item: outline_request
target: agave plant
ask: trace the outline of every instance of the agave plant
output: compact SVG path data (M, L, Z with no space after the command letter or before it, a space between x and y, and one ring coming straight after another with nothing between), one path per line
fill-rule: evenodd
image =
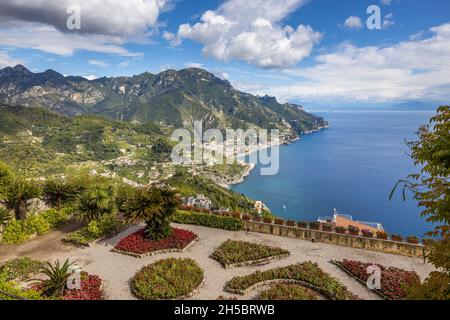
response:
M69 279L72 274L70 271L70 267L74 264L69 262L68 258L62 266L59 261L59 260L52 264L49 262L42 268L41 272L48 277L44 280L40 279L35 279L37 285L42 286L43 294L48 297L62 297L66 289L68 279Z

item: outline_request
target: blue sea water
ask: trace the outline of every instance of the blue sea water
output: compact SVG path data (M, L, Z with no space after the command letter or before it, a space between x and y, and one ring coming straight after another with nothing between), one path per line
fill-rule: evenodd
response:
M232 189L257 200L262 200L274 213L287 219L311 221L316 221L319 216L332 216L334 207L341 213L352 215L355 220L375 222L381 223L386 231L404 236L413 235L421 236L434 227L420 216L421 209L411 197L404 203L401 190L397 192L393 200L389 201L390 192L397 181L418 170L407 154L408 150L405 141L415 140L417 129L432 117L433 112L335 112L318 114L330 122L331 128L303 137L300 141L280 148L280 172L274 176L260 176L260 164L242 184L233 186Z

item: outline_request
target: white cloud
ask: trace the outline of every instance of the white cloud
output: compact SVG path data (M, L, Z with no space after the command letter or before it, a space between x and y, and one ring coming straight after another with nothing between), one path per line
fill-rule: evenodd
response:
M386 15L383 22L383 29L387 29L395 24L392 20L393 16L393 13L390 13Z
M391 46L383 47L372 46L366 47L359 47L346 43L342 44L340 48L334 52L321 55L316 58L317 65L306 69L285 70L284 73L292 77L291 82L296 84L269 87L261 85L255 88L252 92L256 93L265 92L280 97L283 101L294 100L309 100L381 102L404 100L417 100L440 101L450 99L450 35L450 23L431 28L432 36L422 40L408 40Z
M125 61L124 61L118 64L117 66L121 68L126 68L130 66L131 65L131 61L127 60Z
M97 60L89 60L88 63L90 65L96 66L98 67L105 68L110 66L109 64L103 61Z
M0 51L0 68L4 68L10 66L14 66L18 64L23 64L23 61L10 57L8 53L4 51Z
M52 26L40 24L23 22L10 24L6 27L0 27L0 45L5 46L28 49L34 49L59 55L71 55L79 50L83 50L127 56L135 56L140 54L130 52L121 45L125 44L123 39L102 35L97 35L67 34L60 31Z
M185 67L190 68L204 68L203 64L199 63L191 62L188 63L187 64L186 62Z
M361 29L363 26L362 19L356 16L351 16L347 18L344 24L344 26L350 29Z
M382 4L387 6L391 5L392 1L393 0L381 0L381 2Z
M86 76L81 76L84 78L91 81L96 79L99 77L95 75L88 75Z
M90 1L80 0L9 0L0 2L0 45L23 48L30 48L60 55L70 55L79 50L84 50L128 56L137 55L127 51L123 46L126 42L146 42L151 35L158 26L158 19L160 12L168 6L172 0L94 0ZM68 18L67 7L77 5L81 8L81 30L68 30L66 24Z
M295 66L299 62L310 54L314 46L321 38L321 34L315 31L309 26L299 25L295 30L292 26L282 24L282 20L304 4L307 0L267 0L255 1L227 0L215 11L206 11L202 16L200 22L193 25L187 24L180 25L176 35L168 32L164 33L164 38L174 46L179 45L183 39L189 39L202 44L204 54L225 61L233 59L240 60L265 68L282 68Z

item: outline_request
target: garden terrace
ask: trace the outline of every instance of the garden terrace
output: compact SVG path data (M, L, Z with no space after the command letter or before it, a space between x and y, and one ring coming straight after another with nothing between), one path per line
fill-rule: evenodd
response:
M188 258L182 259L171 258L158 261L141 269L134 277L131 282L132 293L139 298L145 300L174 299L185 299L194 294L196 289L200 286L203 281L204 277L203 271L194 260Z
M197 240L198 236L192 232L186 230L173 228L171 236L158 241L154 241L146 237L146 229L142 229L126 237L119 241L112 251L129 255L141 258L144 256L153 255L160 253L177 252L181 252L185 250Z
M370 275L367 271L369 267L376 265L381 269L381 289L374 289L375 292L385 299L394 300L402 299L406 297L405 288L412 285L417 284L420 280L419 276L413 271L407 271L393 267L387 267L382 265L349 260L344 260L340 261L331 261L353 277L364 284L366 283Z
M220 245L220 247L215 250L211 257L222 264L226 268L258 264L267 264L272 260L285 258L285 257L289 256L289 251L279 248L252 243L240 241L227 240L227 241Z
M320 269L317 264L309 261L306 262L279 268L267 270L262 272L258 271L249 275L240 277L236 277L230 280L226 286L226 291L230 293L244 295L256 289L256 288L270 284L277 284L281 283L288 284L295 284L303 286L318 292L327 298L333 300L349 300L358 299L349 290L336 279L332 277Z

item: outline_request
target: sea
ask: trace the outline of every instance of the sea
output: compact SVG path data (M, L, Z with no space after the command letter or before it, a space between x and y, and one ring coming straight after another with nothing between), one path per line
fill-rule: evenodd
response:
M429 121L435 112L426 112L388 111L384 112L368 111L366 112L329 112L315 113L330 122L331 127L315 133L303 136L300 140L292 144L280 147L280 169L277 175L265 176L260 174L261 165L257 163L255 168L242 184L231 186L233 190L246 195L255 200L262 200L275 215L296 221L315 221L320 217L332 216L335 208L341 214L351 215L355 220L380 223L388 233L406 236L415 235L420 237L434 228L419 214L423 211L409 193L405 202L400 188L393 199L388 199L396 182L421 169L416 167L408 154L409 150L406 142L417 139L418 128Z

